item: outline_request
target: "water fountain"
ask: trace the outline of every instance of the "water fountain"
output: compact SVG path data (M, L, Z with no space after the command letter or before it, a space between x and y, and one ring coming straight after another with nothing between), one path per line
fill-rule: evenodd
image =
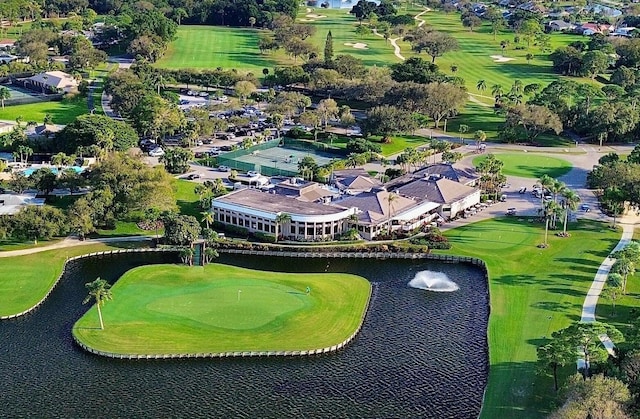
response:
M455 282L451 281L445 273L426 270L415 273L415 277L407 284L411 287L436 292L451 292L459 290L459 286Z

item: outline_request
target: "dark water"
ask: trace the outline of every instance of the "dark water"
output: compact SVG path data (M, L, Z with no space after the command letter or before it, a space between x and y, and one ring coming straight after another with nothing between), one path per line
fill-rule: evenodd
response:
M486 331L488 312L487 286L480 271L473 267L422 261L385 261L311 260L223 256L219 261L241 266L300 272L321 271L345 271L363 275L375 284L369 312L360 335L350 346L336 354L306 358L254 358L197 360L143 361L110 360L84 353L73 344L70 332L72 325L89 308L81 304L85 294L84 284L99 275L113 281L133 266L162 262L167 255L129 254L76 262L45 304L32 314L17 320L0 322L0 417L203 417L398 418L414 417L437 418L474 418L478 415L488 370ZM444 272L461 287L454 293L433 293L406 287L416 272L425 269Z

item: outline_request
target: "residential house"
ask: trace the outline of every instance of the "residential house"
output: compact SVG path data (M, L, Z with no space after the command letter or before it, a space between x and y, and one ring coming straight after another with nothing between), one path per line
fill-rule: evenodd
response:
M577 26L573 24L560 19L556 20L552 20L548 22L546 26L550 29L548 30L555 31L564 32L573 31L576 27Z
M77 80L73 76L61 71L48 71L50 72L41 73L25 79L21 79L24 83L25 87L44 92L67 93L77 91L79 84Z
M615 26L609 24L587 23L582 24L577 24L575 30L582 35L589 36L597 33L601 34L608 33L615 31Z

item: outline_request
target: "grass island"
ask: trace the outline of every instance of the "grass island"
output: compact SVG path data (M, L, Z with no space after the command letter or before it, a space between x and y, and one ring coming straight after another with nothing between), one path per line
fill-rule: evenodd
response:
M113 300L103 306L105 329L100 331L95 305L74 325L73 334L78 341L95 350L116 354L147 355L186 353L218 353L236 351L290 351L319 349L339 344L353 335L359 328L364 318L371 291L371 284L362 277L345 274L298 274L258 271L220 264L213 264L203 267L190 267L174 265L157 265L136 268L126 273L112 288Z
M571 170L572 164L566 160L543 154L524 153L495 153L496 158L505 163L502 172L506 175L537 179L541 177L545 174L554 178L557 178L566 174ZM474 157L472 162L475 167L486 158L486 155Z

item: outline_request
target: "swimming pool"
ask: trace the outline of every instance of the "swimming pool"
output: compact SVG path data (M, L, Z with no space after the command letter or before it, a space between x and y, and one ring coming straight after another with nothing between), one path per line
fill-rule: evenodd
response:
M23 174L28 177L32 175L36 170L43 168L47 168L51 170L54 174L58 174L58 169L57 167L45 166L32 166L22 171ZM69 169L73 169L76 173L82 173L85 169L85 168L78 166L70 166L66 167L63 167L63 170Z

